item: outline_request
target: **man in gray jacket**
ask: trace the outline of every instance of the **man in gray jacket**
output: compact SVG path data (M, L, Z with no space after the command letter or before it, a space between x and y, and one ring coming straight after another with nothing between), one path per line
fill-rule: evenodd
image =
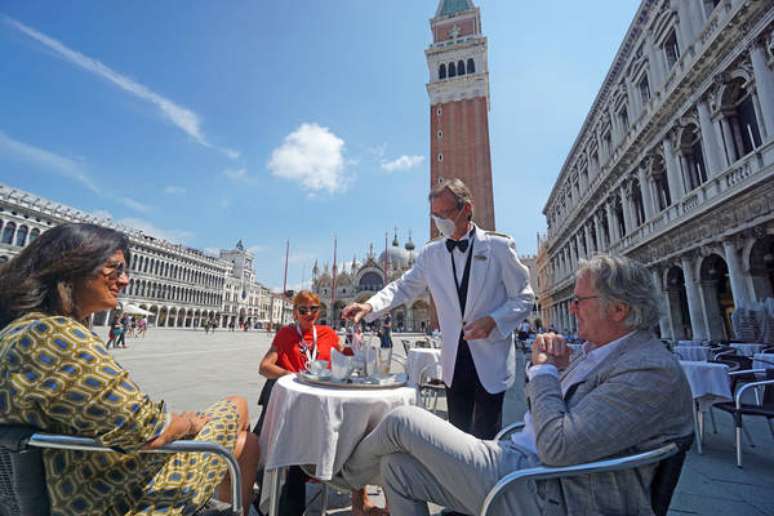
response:
M532 360L526 392L532 409L525 415L525 429L507 442L484 441L474 438L422 409L410 407L393 410L357 447L343 469L342 476L354 489L373 482L384 486L391 512L402 515L428 515L427 500L467 514L477 514L488 491L508 472L539 465L564 466L649 450L692 433L692 400L689 386L676 358L650 332L659 320L658 299L646 268L623 257L599 256L581 263L576 279L572 311L578 322L578 333L586 342L582 351L572 356L562 337L554 334L539 335L532 348ZM508 491L501 514L652 514L649 490L656 466L645 466L638 469L576 477L565 480L522 484L521 488Z

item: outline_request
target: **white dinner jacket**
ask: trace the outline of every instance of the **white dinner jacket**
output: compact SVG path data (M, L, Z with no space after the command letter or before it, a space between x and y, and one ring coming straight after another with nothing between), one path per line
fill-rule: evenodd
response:
M512 332L528 315L535 300L529 284L529 274L527 268L519 262L514 241L507 236L485 231L475 226L475 236L464 318L460 312L460 306L453 275L450 255L443 239L433 240L424 246L413 267L368 300L373 309L365 320L372 321L394 307L410 302L429 288L437 309L443 342L441 358L443 382L450 387L452 383L460 333L463 325L488 315L497 323L488 338L469 341L470 350L481 384L491 394L502 392L512 385L515 375L515 351L512 342Z

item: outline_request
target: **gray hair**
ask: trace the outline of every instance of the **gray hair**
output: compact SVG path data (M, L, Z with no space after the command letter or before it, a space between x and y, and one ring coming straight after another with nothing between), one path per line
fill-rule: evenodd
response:
M576 275L577 280L587 273L591 274L592 284L605 305L614 302L620 302L629 306L631 310L624 322L630 329L651 330L659 323L661 302L648 270L640 263L622 256L599 254L594 256L589 260L581 260Z
M473 204L471 191L463 181L457 178L450 179L443 179L436 185L432 189L427 199L431 201L439 196L445 191L449 191L455 198L458 210L462 208L465 204L471 204L471 212L469 218L471 221L473 214Z

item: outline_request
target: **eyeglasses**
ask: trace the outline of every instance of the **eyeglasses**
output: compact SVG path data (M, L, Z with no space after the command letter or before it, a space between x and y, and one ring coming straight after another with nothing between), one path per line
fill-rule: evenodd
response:
M125 262L108 262L105 266L101 271L102 275L106 277L110 280L116 280L125 274L128 276L127 267Z
M300 315L305 315L308 313L315 313L319 312L320 306L316 305L311 305L313 306L298 306L297 309Z
M575 307L579 306L581 302L591 299L599 298L600 296L597 295L593 296L576 296L578 295L574 296L571 302Z

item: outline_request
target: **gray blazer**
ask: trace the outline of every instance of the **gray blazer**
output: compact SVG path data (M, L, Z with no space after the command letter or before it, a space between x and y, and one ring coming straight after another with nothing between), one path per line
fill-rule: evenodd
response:
M639 331L628 337L582 381L571 386L562 397L559 379L551 375L537 375L528 384L526 390L530 402L539 458L545 466L564 466L626 455L655 448L692 432L692 397L689 385L676 357L649 332ZM656 465L631 470L582 476L559 481L546 481L538 484L538 492L545 503L544 515L652 515L649 487ZM562 374L566 374L577 362L577 357Z

